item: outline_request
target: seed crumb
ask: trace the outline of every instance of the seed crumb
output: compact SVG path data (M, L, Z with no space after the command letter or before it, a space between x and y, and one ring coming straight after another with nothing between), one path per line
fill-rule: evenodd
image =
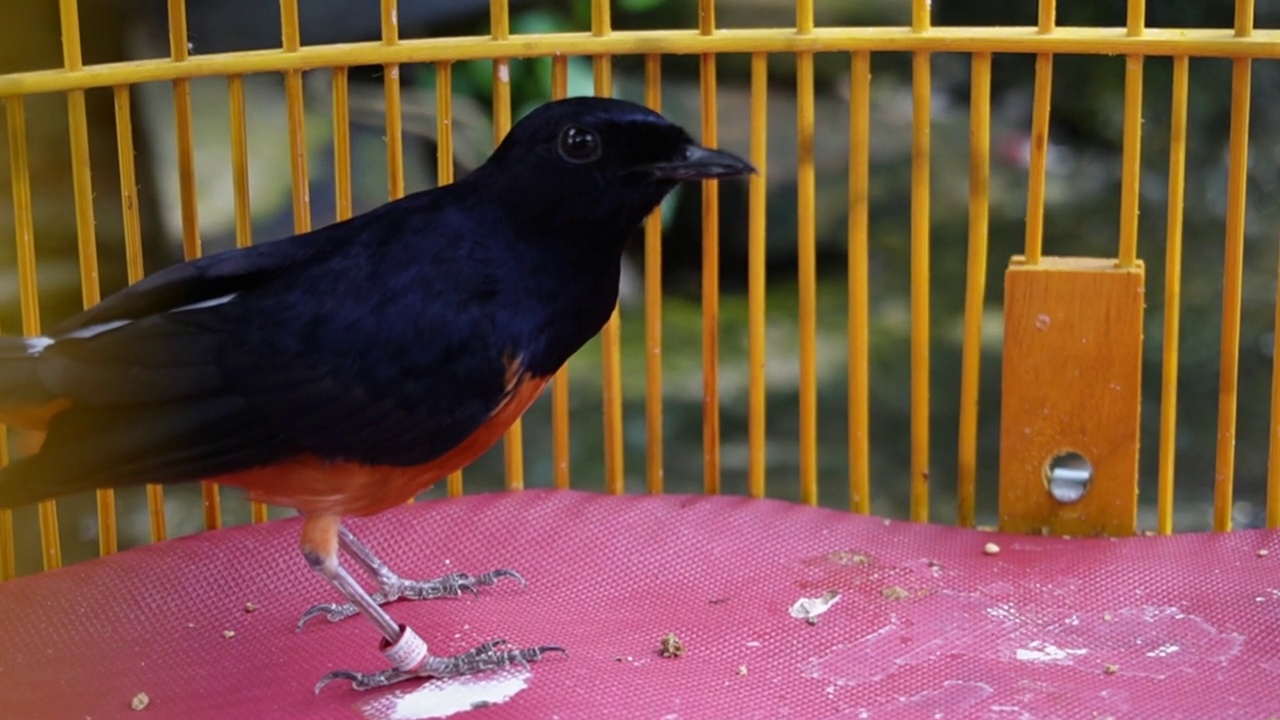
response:
M881 593L884 598L892 600L900 600L910 597L910 592L903 588L898 586L890 586L882 589Z
M739 666L737 670L737 675L744 676L748 674L748 670L746 664Z
M259 607L258 605L252 602L247 602L244 607L244 613L252 613L256 611Z
M234 630L228 630L222 630L222 635L225 639L229 639L233 638L236 634Z
M1119 665L1117 664L1109 663L1104 665L1104 673L1108 675L1112 675L1117 674L1119 670Z
M1256 556L1260 558L1267 557L1269 554L1269 550L1264 548L1265 549L1260 549L1256 551Z
M661 653L663 657L671 658L683 656L686 650L680 639L672 632L668 632L661 640Z
M983 549L983 553L987 555L995 555L999 553L1001 549L1000 546L993 542L989 542L984 545Z
M135 711L141 711L147 707L149 703L149 697L147 693L143 692L139 692L131 699L131 708Z

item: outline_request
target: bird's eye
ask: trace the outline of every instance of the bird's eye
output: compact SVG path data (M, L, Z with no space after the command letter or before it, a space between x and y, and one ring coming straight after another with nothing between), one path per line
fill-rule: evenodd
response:
M570 125L563 130L560 136L558 147L560 155L569 162L578 164L590 162L599 158L602 152L602 145L599 137L595 132L576 125Z

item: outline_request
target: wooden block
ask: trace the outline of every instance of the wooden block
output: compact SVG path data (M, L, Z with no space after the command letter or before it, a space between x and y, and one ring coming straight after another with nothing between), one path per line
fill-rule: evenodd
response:
M1136 531L1144 297L1144 267L1120 268L1114 259L1045 257L1035 266L1016 255L1006 272L1002 399L999 509L1001 529L1012 532L1081 535L1129 535ZM1066 453L1078 453L1093 466L1082 496L1074 502L1062 502L1050 489L1050 462ZM1070 482L1053 485L1061 491L1072 489Z

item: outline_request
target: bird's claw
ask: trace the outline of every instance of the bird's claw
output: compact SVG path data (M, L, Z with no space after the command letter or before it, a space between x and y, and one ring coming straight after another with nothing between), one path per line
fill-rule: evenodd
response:
M429 580L407 580L388 572L386 576L379 579L380 590L370 596L379 606L399 599L418 600L460 596L466 591L478 596L478 587L496 585L499 579L505 577L513 578L523 586L526 582L517 571L506 569L496 569L477 576L464 573L453 573ZM331 622L336 622L359 613L353 604L322 603L313 606L303 613L296 627L299 631L312 618L323 615Z
M320 679L315 688L317 694L331 681L339 679L350 680L353 689L360 691L387 686L415 677L448 678L516 666L527 667L529 663L539 660L545 653L558 652L567 655L567 650L563 647L548 645L519 649L499 649L507 642L503 639L497 639L483 644L464 653L448 657L427 656L416 670L407 671L392 667L376 673L360 673L348 670L336 670L330 672Z

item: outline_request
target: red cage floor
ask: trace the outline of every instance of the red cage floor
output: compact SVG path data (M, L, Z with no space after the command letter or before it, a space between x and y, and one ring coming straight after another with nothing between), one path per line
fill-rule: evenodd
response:
M482 589L479 597L394 603L391 615L415 628L437 654L458 652L497 636L519 645L559 643L570 651L519 669L449 681L416 681L363 694L338 681L313 695L315 680L331 669L381 670L376 631L362 617L292 629L301 611L336 594L308 570L297 551L297 519L198 534L0 585L0 718L473 718L478 719L925 718L1266 718L1280 711L1280 533L1265 530L1106 541L1012 536L862 517L842 512L734 497L606 496L579 492L529 491L421 503L349 526L406 578L512 566L530 582ZM834 590L841 596L812 624L789 613L795 602ZM666 659L658 650L667 632L683 641L685 655ZM140 712L130 708L139 692L150 699ZM984 554L988 542L999 544L999 554Z

